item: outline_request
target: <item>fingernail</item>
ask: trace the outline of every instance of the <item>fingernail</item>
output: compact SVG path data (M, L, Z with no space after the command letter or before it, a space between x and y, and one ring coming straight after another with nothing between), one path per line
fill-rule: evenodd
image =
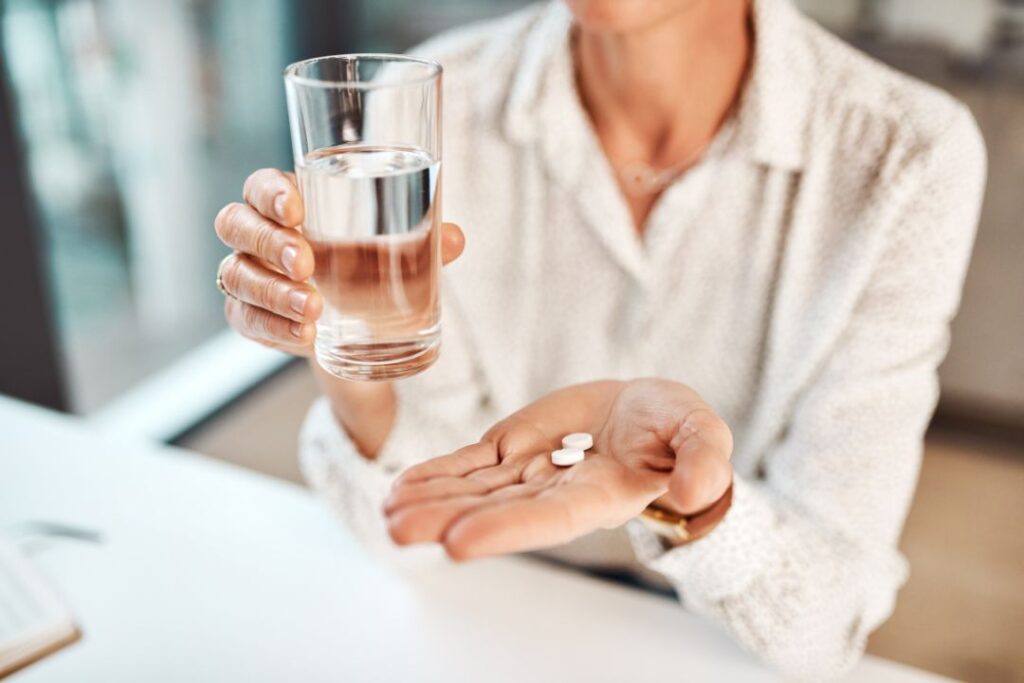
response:
M290 325L290 330L293 336L297 338L302 338L303 325L293 321Z
M277 195L274 201L274 207L275 215L281 220L285 220L285 212L287 197L287 192L282 192Z
M290 292L288 297L290 306L295 313L303 314L307 302L309 297L309 293L298 290L294 290Z
M283 250L281 258L282 264L289 274L294 275L294 267L296 259L297 259L298 251L295 247L289 246Z

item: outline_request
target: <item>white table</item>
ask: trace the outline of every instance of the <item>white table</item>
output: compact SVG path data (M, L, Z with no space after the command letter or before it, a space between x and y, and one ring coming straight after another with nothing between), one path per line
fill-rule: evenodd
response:
M80 642L14 675L13 681L40 681L606 681L671 680L768 681L777 679L715 629L685 612L673 601L524 559L501 559L448 567L412 577L400 575L362 552L319 501L301 488L179 450L89 433L79 421L0 398L0 528L30 519L65 522L102 531L102 545L56 540L33 558L71 603L85 634ZM934 676L869 656L849 680L902 683L944 680Z

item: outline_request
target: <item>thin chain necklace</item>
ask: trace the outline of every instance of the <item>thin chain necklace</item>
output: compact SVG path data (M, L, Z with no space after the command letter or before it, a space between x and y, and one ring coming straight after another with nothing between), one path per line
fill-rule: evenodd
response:
M624 163L614 166L624 192L628 195L634 197L642 197L661 192L685 171L697 162L710 146L713 139L682 160L667 167L659 169L639 160Z
M643 161L637 160L614 165L615 172L625 193L633 197L642 197L661 192L685 171L704 155L717 137L713 136L693 153L682 160L663 169L657 169ZM578 32L574 28L570 36L570 58L574 81L582 99L582 82L578 61L574 56L577 51Z

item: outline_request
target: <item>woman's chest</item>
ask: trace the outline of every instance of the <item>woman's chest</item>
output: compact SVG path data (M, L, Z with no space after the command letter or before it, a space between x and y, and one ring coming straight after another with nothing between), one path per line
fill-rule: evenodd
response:
M774 207L766 195L765 178L735 163L710 164L669 189L656 203L643 239L638 236L623 198L612 188L594 182L568 187L526 159L509 158L503 170L517 181L505 184L489 174L446 176L447 217L460 222L467 233L467 248L461 263L451 269L449 281L469 323L469 334L480 359L482 373L501 406L510 410L556 387L592 379L657 376L690 384L728 419L743 419L754 393L768 329L769 311L778 264L784 207Z

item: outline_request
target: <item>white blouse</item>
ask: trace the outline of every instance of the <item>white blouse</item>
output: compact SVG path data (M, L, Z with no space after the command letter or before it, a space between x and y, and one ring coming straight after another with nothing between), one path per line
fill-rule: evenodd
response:
M968 110L951 97L861 55L799 14L787 0L755 0L753 68L738 107L702 161L671 185L657 202L641 239L575 90L568 37L572 18L561 3L543 3L502 19L450 32L413 51L444 65L444 216L466 230L466 253L444 272L443 351L434 368L397 384L398 412L392 432L376 461L361 458L321 398L311 409L301 439L306 477L366 544L398 561L436 550L397 550L389 541L380 508L393 477L409 465L475 441L496 421L555 388L588 380L655 376L690 384L727 421L735 435L733 506L726 518L706 539L668 551L638 522L587 537L551 553L584 566L627 569L674 587L685 607L726 628L739 642L791 676L818 680L839 675L857 662L869 633L888 617L908 569L896 546L918 476L923 435L938 396L936 369L944 355L975 231L986 168L984 145Z

